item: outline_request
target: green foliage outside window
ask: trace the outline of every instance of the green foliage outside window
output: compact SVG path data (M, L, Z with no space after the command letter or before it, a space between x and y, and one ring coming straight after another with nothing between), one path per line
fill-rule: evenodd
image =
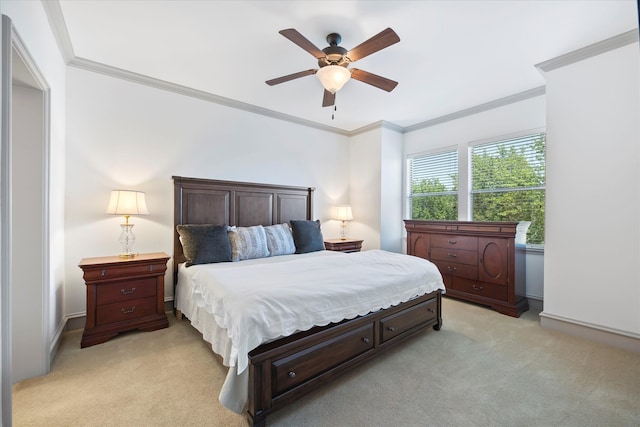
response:
M457 192L453 194L441 194L449 192L445 185L440 183L438 179L428 179L412 185L412 194L429 194L429 196L413 197L411 206L413 219L449 220L453 220L457 219L458 211L458 199ZM453 182L456 183L451 191L457 191L457 175L452 175Z
M472 154L472 182L471 197L472 217L474 221L531 221L526 240L530 244L544 244L545 181L546 177L545 166L545 134L540 134L520 140L474 147Z

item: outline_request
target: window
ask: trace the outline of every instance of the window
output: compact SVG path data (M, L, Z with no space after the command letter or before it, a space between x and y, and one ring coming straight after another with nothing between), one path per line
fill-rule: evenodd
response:
M474 221L531 221L527 237L527 244L544 244L545 175L545 133L538 133L532 135L496 142L474 145L471 149L471 187L470 196L471 216Z
M456 220L458 216L458 162L457 151L454 149L449 151L423 155L413 157L408 159L409 185L409 198L411 218L416 219L445 220Z

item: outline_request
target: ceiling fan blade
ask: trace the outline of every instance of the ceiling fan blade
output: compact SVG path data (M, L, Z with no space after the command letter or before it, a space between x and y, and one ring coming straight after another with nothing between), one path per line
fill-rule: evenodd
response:
M391 28L387 28L349 51L346 55L352 63L400 41L399 37Z
M358 69L351 69L351 78L352 78L371 85L386 91L391 92L399 83L381 76Z
M311 69L303 71L284 76L266 81L267 84L271 86L286 82L292 80L306 76L314 74L317 72L317 69Z
M279 31L279 33L318 59L326 57L325 53L312 43L300 33L296 29L290 28L292 29L286 29Z
M322 106L324 107L333 106L335 103L335 93L332 93L325 89L324 92Z

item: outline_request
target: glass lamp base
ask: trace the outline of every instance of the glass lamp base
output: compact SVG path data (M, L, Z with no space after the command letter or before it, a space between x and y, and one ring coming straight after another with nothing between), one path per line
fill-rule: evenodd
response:
M119 241L122 246L122 251L119 255L119 257L124 258L133 258L136 254L132 252L132 247L135 242L135 236L132 230L134 224L130 224L120 224L122 231L119 238Z

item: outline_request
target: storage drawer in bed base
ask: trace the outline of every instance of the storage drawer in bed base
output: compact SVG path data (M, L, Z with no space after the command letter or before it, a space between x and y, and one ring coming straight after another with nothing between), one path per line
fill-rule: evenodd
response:
M441 305L441 292L437 291L393 307L339 323L311 329L261 346L249 353L249 395L248 418L252 426L265 426L267 415L285 406L324 383L373 357L383 349L392 347L396 343L401 341L430 326L437 330L442 326ZM383 333L383 325L392 319L401 320L403 326L397 329L393 335ZM336 342L345 346L341 354L336 354Z

